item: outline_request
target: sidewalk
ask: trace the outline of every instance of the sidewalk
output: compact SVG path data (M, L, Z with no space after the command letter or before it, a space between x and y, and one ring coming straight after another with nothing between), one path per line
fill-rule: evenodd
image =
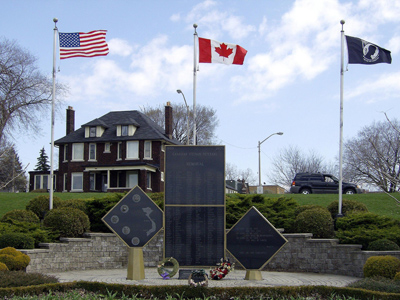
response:
M360 279L360 278L338 275L311 273L270 272L261 271L263 280L258 281L244 280L246 271L242 270L234 270L221 280L209 280L208 285L210 287L265 286L290 286L319 285L343 287ZM140 285L188 285L188 280L178 280L178 274L168 280L163 280L158 273L156 268L145 268L145 280L126 280L127 269L103 269L79 271L74 271L55 273L47 273L59 278L60 282L85 281L102 282L119 284Z

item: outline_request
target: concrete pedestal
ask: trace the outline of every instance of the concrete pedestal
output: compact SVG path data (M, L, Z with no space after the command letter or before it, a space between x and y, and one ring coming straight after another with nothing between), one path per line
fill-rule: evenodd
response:
M129 250L128 259L127 280L141 280L145 279L144 265L143 252L143 248L135 247L130 247Z
M263 280L261 273L261 271L259 270L246 270L246 274L244 279L247 280Z

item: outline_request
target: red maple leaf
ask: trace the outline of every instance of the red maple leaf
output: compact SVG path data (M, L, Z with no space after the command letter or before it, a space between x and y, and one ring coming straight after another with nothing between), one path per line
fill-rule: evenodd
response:
M228 48L226 44L224 43L220 44L220 47L215 47L215 52L217 52L220 56L228 58L233 52L233 50L232 48Z

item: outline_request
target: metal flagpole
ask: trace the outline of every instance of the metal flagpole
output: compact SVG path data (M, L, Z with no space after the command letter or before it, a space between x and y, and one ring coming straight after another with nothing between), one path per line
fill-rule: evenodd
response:
M339 22L342 26L341 35L341 68L340 73L341 71L340 84L340 139L339 143L340 147L339 152L339 194L338 215L336 216L341 217L342 215L342 181L343 183L342 175L343 153L343 95L344 73L344 33L343 26L345 23L344 19Z
M195 145L197 144L196 133L196 84L197 66L197 60L196 43L197 39L198 41L198 36L196 30L196 29L198 26L197 24L193 24L194 30L194 68L193 87L193 145Z
M49 199L49 209L51 210L53 207L53 196L54 176L53 163L54 157L53 159L54 153L54 125L55 103L55 95L56 87L55 83L56 79L56 51L57 45L56 47L58 29L57 28L56 24L58 21L57 17L53 19L53 20L55 24L54 31L53 54L53 78L52 101L51 124L51 139L50 172L50 187L49 192L50 190Z

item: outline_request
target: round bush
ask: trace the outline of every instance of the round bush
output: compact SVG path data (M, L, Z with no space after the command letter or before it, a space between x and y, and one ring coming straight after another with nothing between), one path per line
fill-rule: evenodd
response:
M87 214L87 210L86 201L89 201L86 199L87 200L75 199L69 199L67 200L61 201L57 207L58 208L73 208L78 209Z
M394 278L394 280L399 282L400 280L400 272L397 272L394 277L393 280Z
M304 211L297 216L294 223L294 228L296 232L301 233L312 233L314 237L319 238L333 238L334 234L333 220L328 210L324 208L315 208L309 209Z
M9 271L9 270L6 264L0 262L0 271Z
M37 215L31 211L25 210L13 210L4 214L0 221L3 222L10 222L15 221L33 223L40 223L40 221Z
M16 232L12 232L14 233L5 233L0 235L0 248L11 247L19 249L33 249L35 246L35 239L31 236L28 234Z
M80 237L84 233L90 229L90 224L88 216L83 212L81 210L73 208L60 208L58 209L54 209L49 212L44 219L44 226L49 227L60 232L60 236L65 237Z
M40 219L43 219L48 212L49 210L49 196L47 195L41 195L34 198L29 201L26 207L27 210L31 211L37 215ZM62 201L61 199L57 197L53 197L53 207L54 209L60 206L60 204Z
M364 277L370 277L379 276L391 279L395 277L396 273L400 271L400 260L395 257L387 255L388 256L375 256L369 257L364 265L363 269Z
M395 251L400 250L400 247L394 242L390 240L386 239L381 239L373 241L369 244L367 250L372 251Z
M325 208L319 205L309 204L311 205L302 205L296 208L295 213L296 217L297 216L301 213L307 210L317 208Z
M342 214L346 215L347 214L351 212L353 213L364 212L368 212L368 209L365 204L352 200L343 199L342 202ZM331 202L327 207L331 214L332 218L336 218L336 216L338 213L338 200Z
M8 268L11 271L16 271L23 270L29 265L30 261L30 257L27 255L11 247L7 247L5 248L0 250L0 262L5 263Z

